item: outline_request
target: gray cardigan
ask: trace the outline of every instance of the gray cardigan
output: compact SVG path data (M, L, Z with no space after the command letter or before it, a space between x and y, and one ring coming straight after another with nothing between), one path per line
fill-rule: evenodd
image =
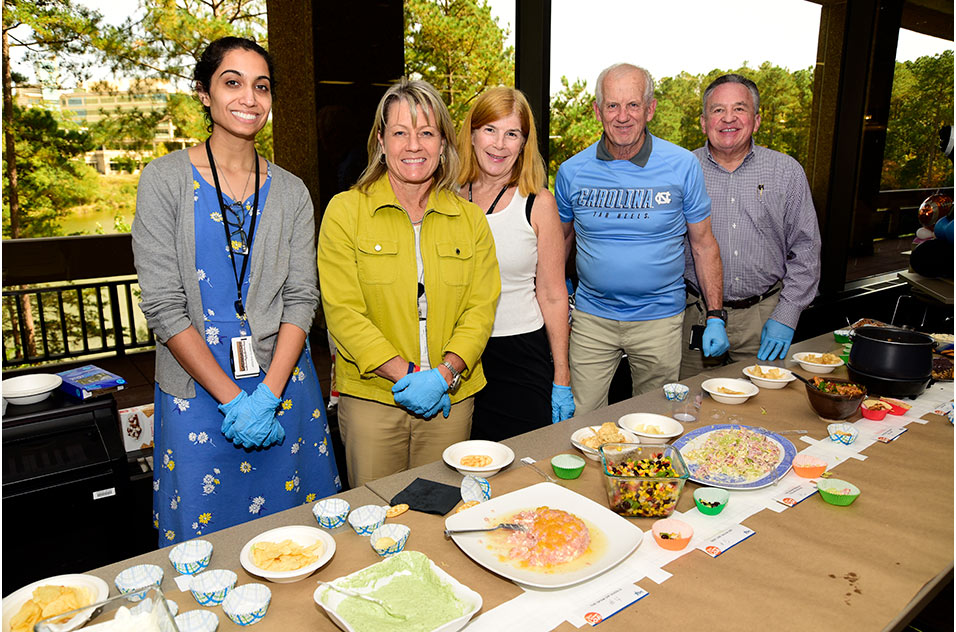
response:
M132 226L132 247L142 295L140 306L156 338L156 380L163 391L176 397L195 397L195 382L175 359L165 343L191 325L205 338L203 311L196 265L193 176L187 150L181 150L151 161L144 169L139 180L135 217ZM318 303L313 207L308 191L300 179L272 163L272 181L269 194L257 224L250 266L250 284L245 306L257 360L264 371L270 366L280 324L288 322L308 332Z

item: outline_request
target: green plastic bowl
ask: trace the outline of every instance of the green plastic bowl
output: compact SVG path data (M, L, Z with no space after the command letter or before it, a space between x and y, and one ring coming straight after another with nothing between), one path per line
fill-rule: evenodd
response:
M571 454L559 454L551 459L551 465L554 472L560 479L575 479L579 477L583 471L586 462L582 457Z
M849 329L839 329L832 332L836 342L845 344L850 342Z
M723 511L729 499L729 491L717 488L704 487L696 489L693 496L696 505L700 513L710 516L717 515Z
M818 491L823 500L833 505L840 506L847 506L853 503L861 494L861 490L853 484L840 479L820 479L817 483ZM839 493L848 489L850 493Z

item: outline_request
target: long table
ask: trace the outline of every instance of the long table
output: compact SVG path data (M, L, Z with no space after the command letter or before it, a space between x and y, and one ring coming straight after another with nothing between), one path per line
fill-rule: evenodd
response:
M635 629L639 624L674 629L751 630L900 630L953 576L953 427L945 418L929 414L927 424L911 424L907 432L891 444L876 444L865 450L866 461L851 459L839 465L833 475L855 482L864 492L851 507L830 506L816 495L780 514L764 510L744 521L757 534L715 559L695 550L665 566L671 577L659 585L645 578L637 583L650 594L599 625L603 629ZM268 584L273 593L270 610L258 628L288 632L338 629L312 599L317 580L331 580L379 561L368 541L345 526L333 531L337 549L331 561L306 580L289 584ZM668 413L668 403L661 392L653 392L505 441L515 451L515 462L489 479L495 497L544 480L519 460L527 455L540 461L542 469L550 470L547 459L560 452L574 452L569 439L574 429L616 420L628 412ZM412 528L407 549L421 551L483 598L482 614L523 594L523 588L479 566L442 535L445 517L410 511L395 520ZM698 422L684 426L688 430L711 423L725 423L728 411L736 422L773 430L806 429L814 439L826 439L826 426L809 407L803 385L795 381L782 390L765 390L738 407L722 405L705 396ZM239 574L238 584L265 581L246 572L239 564L239 550L253 536L282 524L316 525L309 506L302 506L204 536L215 545L210 568L228 568ZM441 461L387 477L338 495L353 505L384 504L417 477L459 486L462 476ZM164 568L163 591L184 611L200 608L190 594L178 591L166 548L90 571L110 583L121 570L137 563L154 563ZM599 464L589 460L581 478L559 483L606 506L607 500ZM744 365L738 362L683 381L693 388L709 377L740 377ZM839 347L828 334L794 346L792 350L829 351ZM689 481L678 504L681 513L692 509L695 484ZM216 607L221 630L239 629ZM654 518L630 519L644 532L649 530ZM556 630L578 629L565 621ZM656 544L645 541L634 555ZM793 438L798 451L807 445ZM842 367L833 376L846 375Z

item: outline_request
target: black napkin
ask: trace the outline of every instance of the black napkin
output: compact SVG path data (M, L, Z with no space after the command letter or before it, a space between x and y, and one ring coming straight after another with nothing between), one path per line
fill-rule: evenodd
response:
M420 478L416 479L392 498L391 505L406 503L413 510L440 515L445 515L461 501L461 488Z

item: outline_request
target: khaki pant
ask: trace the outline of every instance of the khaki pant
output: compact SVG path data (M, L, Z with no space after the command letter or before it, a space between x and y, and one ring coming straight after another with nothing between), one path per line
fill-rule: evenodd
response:
M576 407L576 416L607 405L610 385L623 353L627 354L631 375L633 396L658 388L667 383L677 381L681 359L679 349L682 318L681 314L666 318L648 321L616 321L573 310L570 340L571 385Z
M441 459L444 448L469 438L475 399L470 397L453 405L447 420L440 411L435 417L426 420L399 407L344 395L340 396L337 412L340 430L345 449L349 486L354 488L376 479Z
M687 304L684 314L681 349L680 380L694 376L704 370L729 363L747 359L755 359L760 346L762 329L779 301L780 291L747 309L728 308L728 320L726 330L730 344L730 350L723 356L715 358L705 357L702 351L689 349L691 326L699 324L704 325L706 318L702 301L688 293Z

